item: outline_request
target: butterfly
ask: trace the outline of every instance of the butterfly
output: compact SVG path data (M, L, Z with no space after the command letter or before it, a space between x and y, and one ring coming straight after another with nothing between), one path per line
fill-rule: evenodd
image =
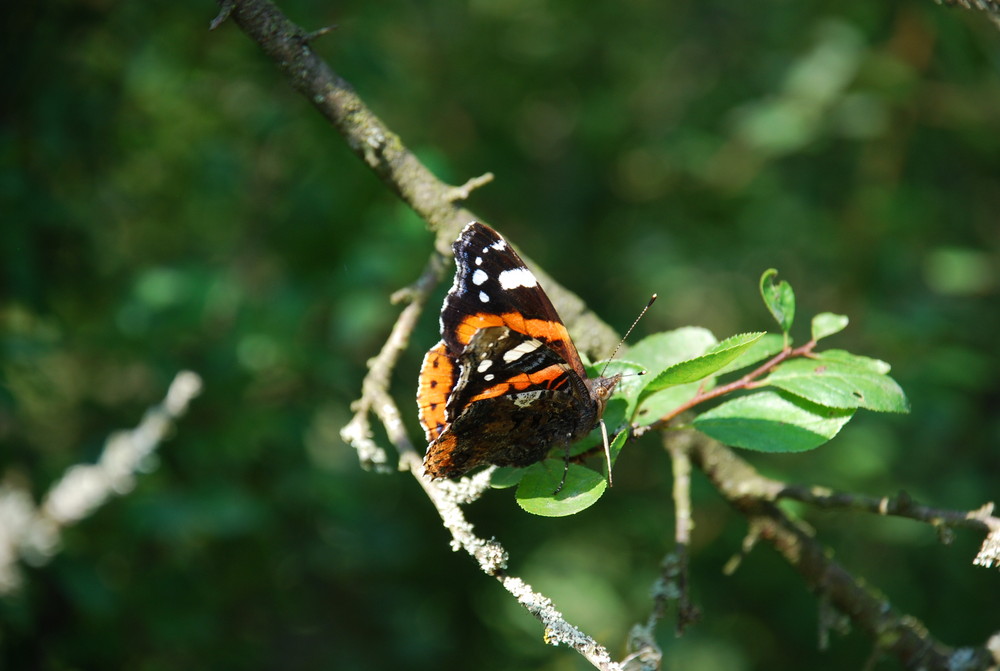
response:
M504 238L488 225L474 221L465 227L453 245L456 268L454 283L444 301L440 317L441 340L427 352L420 370L417 397L419 415L428 443L423 468L433 478L456 478L481 465L525 467L545 458L553 446L568 449L569 445L589 433L599 422L609 398L621 378L621 374L588 378L577 350L551 302L534 275Z

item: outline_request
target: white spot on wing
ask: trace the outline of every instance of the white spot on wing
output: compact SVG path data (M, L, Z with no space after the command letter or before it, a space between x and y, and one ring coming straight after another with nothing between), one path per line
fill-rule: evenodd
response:
M491 245L490 247L495 250L500 251L504 250L507 246L506 241L501 238Z
M519 359L524 355L533 352L541 346L541 342L535 340L531 340L522 343L503 353L503 360L507 363L511 363Z
M482 265L483 260L481 256L477 256L474 260L475 265L478 266Z
M479 286L486 282L489 278L486 272L481 269L476 269L473 274L471 279L474 285Z
M489 359L485 359L478 364L477 371L479 373L483 373L491 367L493 362Z
M489 374L484 375L483 379L488 382L493 380L495 376L491 373L487 373Z
M484 292L480 290L479 297L480 301L484 303L488 303L490 299L488 295Z
M530 270L524 267L520 267L501 272L498 278L502 288L506 290L518 288L531 288L538 285L537 280Z

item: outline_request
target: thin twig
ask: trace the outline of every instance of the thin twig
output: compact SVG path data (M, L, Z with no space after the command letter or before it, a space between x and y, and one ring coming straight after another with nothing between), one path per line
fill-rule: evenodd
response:
M677 560L676 575L678 614L676 629L678 635L682 635L687 626L696 622L700 617L699 610L692 603L690 593L688 563L691 532L693 528L690 489L691 462L687 451L680 446L680 440L672 440L665 436L664 440L671 458L673 468L675 519L675 552Z
M995 545L1000 537L1000 519L994 515L994 502L987 502L978 509L965 511L934 508L916 503L904 490L893 497L876 497L833 491L826 488L814 486L791 485L770 481L770 488L773 500L785 498L810 504L820 508L851 510L906 518L930 524L941 531L944 542L950 542L950 535L942 532L956 528L968 528L987 532L987 538L973 562L977 565L991 567L1000 561Z
M800 575L810 588L868 632L884 649L897 657L909 668L950 670L957 668L985 671L997 662L987 647L952 648L937 640L915 617L900 612L883 596L867 587L833 559L828 549L816 540L807 529L787 516L773 501L768 493L774 481L763 477L748 463L733 452L710 439L698 437L685 445L693 462L709 477L713 484L732 506L747 517L753 539L768 541Z
M494 180L494 175L491 171L479 176L471 178L464 184L457 187L453 187L451 191L448 195L448 198L453 201L467 200L473 191L486 185Z
M386 428L390 440L401 455L416 452L405 430L397 407L389 391L392 372L400 356L409 344L409 338L429 296L439 281L444 267L443 259L434 251L420 277L412 286L394 295L394 301L409 300L408 304L401 312L379 354L368 362L368 371L362 383L362 396L351 405L355 413L350 422L341 429L341 438L357 450L362 466L377 472L390 472L386 452L373 441L368 415L373 412Z
M216 30L231 16L236 4L236 0L221 0L219 3L220 9L219 13L214 17L209 26L209 30Z
M324 26L305 35L305 40L310 43L314 42L319 38L331 33L339 28L339 26L335 24L332 25Z

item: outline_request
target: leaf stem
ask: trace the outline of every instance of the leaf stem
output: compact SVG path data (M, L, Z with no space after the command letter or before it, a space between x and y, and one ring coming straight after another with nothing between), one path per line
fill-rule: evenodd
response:
M632 437L639 437L650 431L663 428L677 417L685 412L702 403L735 391L750 389L761 386L759 379L783 362L794 358L811 356L818 341L814 339L795 349L786 344L782 351L749 373L730 383L704 391L700 389L692 398L667 413L651 424L635 428Z

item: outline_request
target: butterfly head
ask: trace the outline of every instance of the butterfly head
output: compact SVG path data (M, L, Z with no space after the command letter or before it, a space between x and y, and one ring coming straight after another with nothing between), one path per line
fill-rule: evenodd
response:
M615 388L622 378L622 374L620 373L607 377L603 376L595 378L590 378L586 380L586 384L590 389L592 398L596 401L597 407L597 417L600 418L604 411L608 400L611 396Z

